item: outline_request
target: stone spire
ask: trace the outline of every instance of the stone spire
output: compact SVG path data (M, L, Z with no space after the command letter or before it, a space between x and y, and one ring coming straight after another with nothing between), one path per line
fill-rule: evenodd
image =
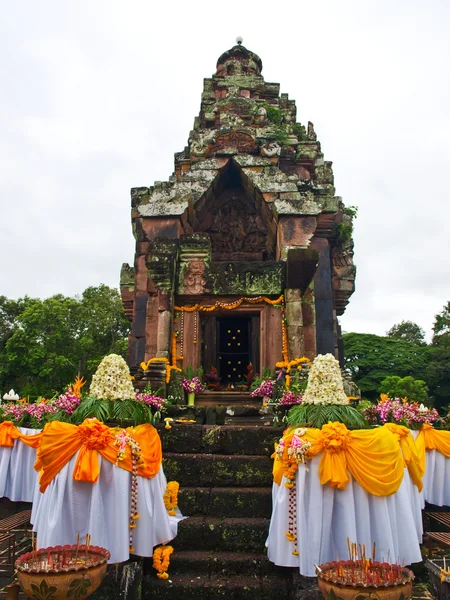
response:
M223 53L218 59L217 64L216 76L221 77L237 75L260 75L262 70L262 62L259 56L243 46L239 42L229 50Z

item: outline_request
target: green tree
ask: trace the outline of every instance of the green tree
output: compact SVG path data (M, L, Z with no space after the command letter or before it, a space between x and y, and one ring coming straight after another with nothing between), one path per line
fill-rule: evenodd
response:
M123 355L126 350L126 340L129 324L123 313L122 305L117 290L102 286L88 288L81 297L73 298L56 295L48 299L28 301L24 309L15 317L8 330L8 337L1 352L3 387L8 389L12 387L21 394L36 397L40 395L49 396L62 391L74 378L77 374L89 379L104 355L112 352Z
M344 361L346 370L351 374L352 378L361 390L362 394L370 399L375 399L378 394L381 382L387 377L394 375L401 377L411 376L416 379L422 379L427 367L427 354L424 348L405 340L379 336L372 334L348 333L343 335L344 347Z
M388 376L381 382L379 392L386 394L391 398L402 398L406 397L410 402L418 402L427 404L428 398L428 387L425 381L408 376L402 378L396 375L392 376Z
M450 400L450 302L448 302L440 313L435 316L435 320L433 328L433 336L431 345L429 351L428 383L430 388L430 392L434 399L436 407L442 407L448 404Z
M414 343L418 345L426 345L425 338L425 333L423 329L417 324L408 320L404 320L399 323L395 325L386 333L387 337L404 340L408 342Z

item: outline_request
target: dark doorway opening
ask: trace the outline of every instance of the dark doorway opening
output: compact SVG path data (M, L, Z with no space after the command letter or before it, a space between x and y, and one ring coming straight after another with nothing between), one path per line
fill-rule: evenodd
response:
M209 371L212 366L216 367L221 386L247 384L248 365L252 363L254 373L259 369L259 316L224 316L222 317L206 317L202 319L203 337L203 354L202 361L205 372Z

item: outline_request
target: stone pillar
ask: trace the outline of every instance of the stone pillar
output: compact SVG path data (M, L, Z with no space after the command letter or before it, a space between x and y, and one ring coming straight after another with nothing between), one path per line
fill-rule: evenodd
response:
M313 281L302 296L303 333L305 356L312 361L316 356L317 352L316 333L315 304L314 287Z
M289 360L290 360L304 356L305 351L303 325L302 302L302 298L301 291L297 289L285 289L285 313L287 325L287 330L289 353Z
M173 318L172 314L171 305L172 304L169 293L160 290L158 293L158 300L159 304L158 309L157 351L156 356L160 358L166 358L170 359L170 347L172 323Z
M313 240L314 248L318 250L320 255L319 263L314 280L315 308L316 312L316 329L317 353L322 354L330 353L334 355L335 351L334 308L332 283L331 260L329 243L326 238L317 238Z

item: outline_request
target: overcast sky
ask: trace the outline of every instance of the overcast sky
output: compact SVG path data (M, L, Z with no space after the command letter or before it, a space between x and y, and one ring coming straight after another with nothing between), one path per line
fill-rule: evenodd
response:
M130 218L130 188L167 180L173 171L173 153L183 150L199 110L204 78L213 75L218 56L235 44L236 35L244 36L244 45L262 58L265 81L276 82L296 101L299 122L313 121L326 160L333 160L336 189L346 204L359 206L355 229L356 291L341 322L344 330L382 334L401 319L415 320L429 333L435 316L450 299L450 240L448 219L450 160L450 1L444 0L331 0L268 2L243 2L120 0L15 0L4 4L0 24L0 174L1 212L0 293L14 299L26 295L45 298L56 293L74 295L101 283L118 288L121 263L133 263L134 244Z

